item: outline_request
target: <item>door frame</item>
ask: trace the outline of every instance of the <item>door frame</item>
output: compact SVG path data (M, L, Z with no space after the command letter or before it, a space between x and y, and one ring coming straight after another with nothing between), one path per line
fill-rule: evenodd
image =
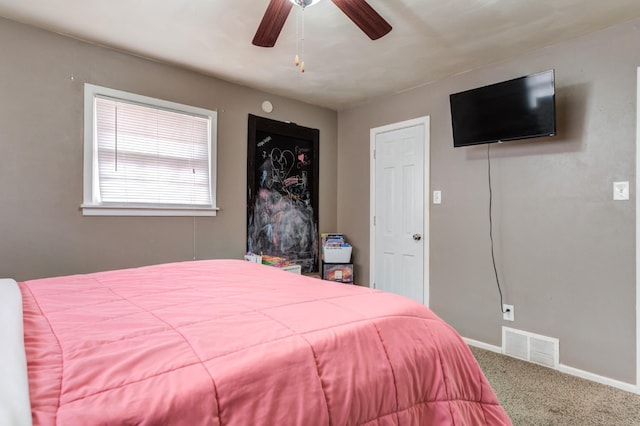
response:
M636 204L636 393L640 395L640 197L638 196L640 185L640 67L638 67L637 83L636 84L636 174L636 186L635 190Z
M383 133L421 125L424 127L424 162L423 166L424 176L424 199L423 212L424 216L423 235L424 248L423 255L423 290L424 298L423 302L425 306L429 307L429 278L430 264L429 266L430 252L429 248L430 240L429 218L430 196L430 115L417 118L370 129L370 231L369 238L370 242L369 247L369 287L375 288L375 233L376 169L375 147L377 135Z

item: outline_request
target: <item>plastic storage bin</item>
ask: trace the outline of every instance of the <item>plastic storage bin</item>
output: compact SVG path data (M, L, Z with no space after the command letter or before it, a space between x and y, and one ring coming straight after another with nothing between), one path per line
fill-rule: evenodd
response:
M353 284L354 280L353 273L353 264L349 263L322 263L322 278L325 280L344 283L347 284Z
M325 263L349 263L351 258L352 250L352 246L341 247L335 246L323 246L323 259Z

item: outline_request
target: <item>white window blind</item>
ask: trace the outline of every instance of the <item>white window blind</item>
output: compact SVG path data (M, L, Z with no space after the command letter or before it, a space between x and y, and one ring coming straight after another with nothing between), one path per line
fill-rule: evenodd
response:
M107 88L106 95L94 90L92 98L93 119L90 200L87 200L87 186L85 182L85 207L100 207L106 209L122 208L179 209L215 209L215 189L212 179L212 121L214 114L201 114L166 107L178 105L156 100L159 106L113 96L113 90ZM85 151L85 170L87 167L87 155ZM144 98L136 95L128 94L135 98ZM94 209L92 214L112 214L108 213L96 213ZM177 215L189 215L183 211ZM147 101L155 101L149 98L143 99ZM126 92L117 92L125 96ZM85 94L85 103L89 100Z
M98 202L169 204L211 206L209 183L209 164L208 119L104 98L96 97L96 129L99 170L98 177L100 198Z

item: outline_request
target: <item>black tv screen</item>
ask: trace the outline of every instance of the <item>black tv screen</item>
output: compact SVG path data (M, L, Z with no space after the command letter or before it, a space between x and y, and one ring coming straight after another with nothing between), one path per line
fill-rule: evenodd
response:
M454 147L507 141L556 135L554 70L542 72L478 88L450 95L450 103L453 131Z

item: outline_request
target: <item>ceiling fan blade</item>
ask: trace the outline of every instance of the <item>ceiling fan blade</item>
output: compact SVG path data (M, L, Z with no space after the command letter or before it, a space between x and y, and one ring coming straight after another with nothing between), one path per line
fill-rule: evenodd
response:
M254 37L252 43L254 45L260 47L273 47L275 44L293 5L289 0L271 0Z
M390 24L381 16L364 0L332 0L335 5L343 11L367 36L373 40L377 40L390 32L392 28Z

